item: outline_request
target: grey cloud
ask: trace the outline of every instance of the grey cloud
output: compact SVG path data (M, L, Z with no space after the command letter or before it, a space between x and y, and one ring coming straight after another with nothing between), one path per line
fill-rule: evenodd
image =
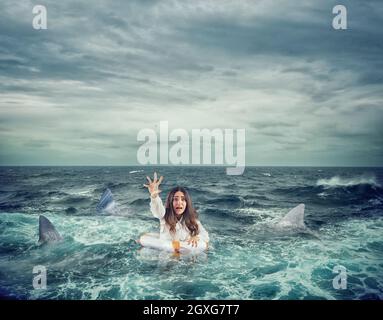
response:
M290 127L296 127L297 125L291 122L274 120L269 120L271 121L261 121L253 122L249 125L254 128L261 130L267 128L274 128L279 127L277 128Z
M43 148L51 146L49 141L39 140L29 140L25 142L24 141L23 145L28 148Z
M238 75L238 73L234 71L226 71L222 72L222 74L223 76L234 77Z
M92 5L76 1L61 2L47 1L48 15L48 30L34 31L31 26L31 2L5 1L0 16L0 118L2 147L0 163L5 163L2 153L14 154L7 161L23 157L22 144L31 146L28 154L34 162L44 161L32 149L41 150L45 144L60 154L60 158L48 151L42 155L54 163L55 159L75 160L84 163L91 157L80 151L82 147L93 154L100 150L110 150L110 157L121 163L121 153L128 152L135 158L137 129L168 119L172 126L192 128L209 127L245 127L250 134L248 144L255 148L247 157L256 165L259 150L267 147L270 161L277 157L293 160L294 151L298 146L310 162L313 142L321 140L328 162L354 161L338 155L339 148L345 143L344 152L349 156L371 147L371 161L365 158L366 162L383 161L380 124L383 119L382 96L383 43L381 23L383 15L383 7L380 1L348 1L349 30L336 32L331 27L333 1L291 3L287 1L274 2L228 1L223 5L214 1L114 1L98 1ZM351 130L340 124L349 122Z

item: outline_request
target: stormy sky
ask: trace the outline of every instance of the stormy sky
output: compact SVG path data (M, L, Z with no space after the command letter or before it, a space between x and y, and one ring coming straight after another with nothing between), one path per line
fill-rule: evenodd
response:
M201 128L246 129L246 165L378 166L383 164L383 1L342 1L347 9L348 30L334 30L332 9L339 1L202 0L184 1L115 0L83 1L21 1L2 0L0 14L0 165L137 165L137 151L142 142L137 142L137 133L143 128L158 130L160 121L168 121L170 130L180 128L189 131ZM32 7L38 3L47 7L47 30L34 30Z

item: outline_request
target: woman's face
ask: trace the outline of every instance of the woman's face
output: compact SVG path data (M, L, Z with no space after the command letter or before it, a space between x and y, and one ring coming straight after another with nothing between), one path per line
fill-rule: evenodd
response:
M184 212L186 208L187 204L184 193L180 191L178 191L174 194L173 201L173 209L177 216L178 215L182 215Z

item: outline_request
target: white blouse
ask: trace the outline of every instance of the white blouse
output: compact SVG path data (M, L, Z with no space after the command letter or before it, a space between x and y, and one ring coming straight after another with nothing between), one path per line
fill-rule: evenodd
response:
M160 197L158 195L155 199L151 198L150 207L152 213L154 217L158 218L160 221L160 239L174 241L172 240L187 241L190 237L190 232L186 225L183 222L183 217L176 223L175 230L174 234L170 232L170 227L166 224L165 215L165 208ZM196 221L198 225L199 231L198 237L203 241L209 242L209 236L207 231L202 225L198 219Z

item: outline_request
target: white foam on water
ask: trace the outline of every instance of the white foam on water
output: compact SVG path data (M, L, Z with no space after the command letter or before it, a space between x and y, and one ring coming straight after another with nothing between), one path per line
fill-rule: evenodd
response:
M365 175L361 175L363 176L358 176L350 178L344 178L337 176L335 176L329 179L320 179L316 182L317 186L321 186L329 188L340 187L345 187L361 185L365 184L373 186L380 186L376 180L376 176Z

